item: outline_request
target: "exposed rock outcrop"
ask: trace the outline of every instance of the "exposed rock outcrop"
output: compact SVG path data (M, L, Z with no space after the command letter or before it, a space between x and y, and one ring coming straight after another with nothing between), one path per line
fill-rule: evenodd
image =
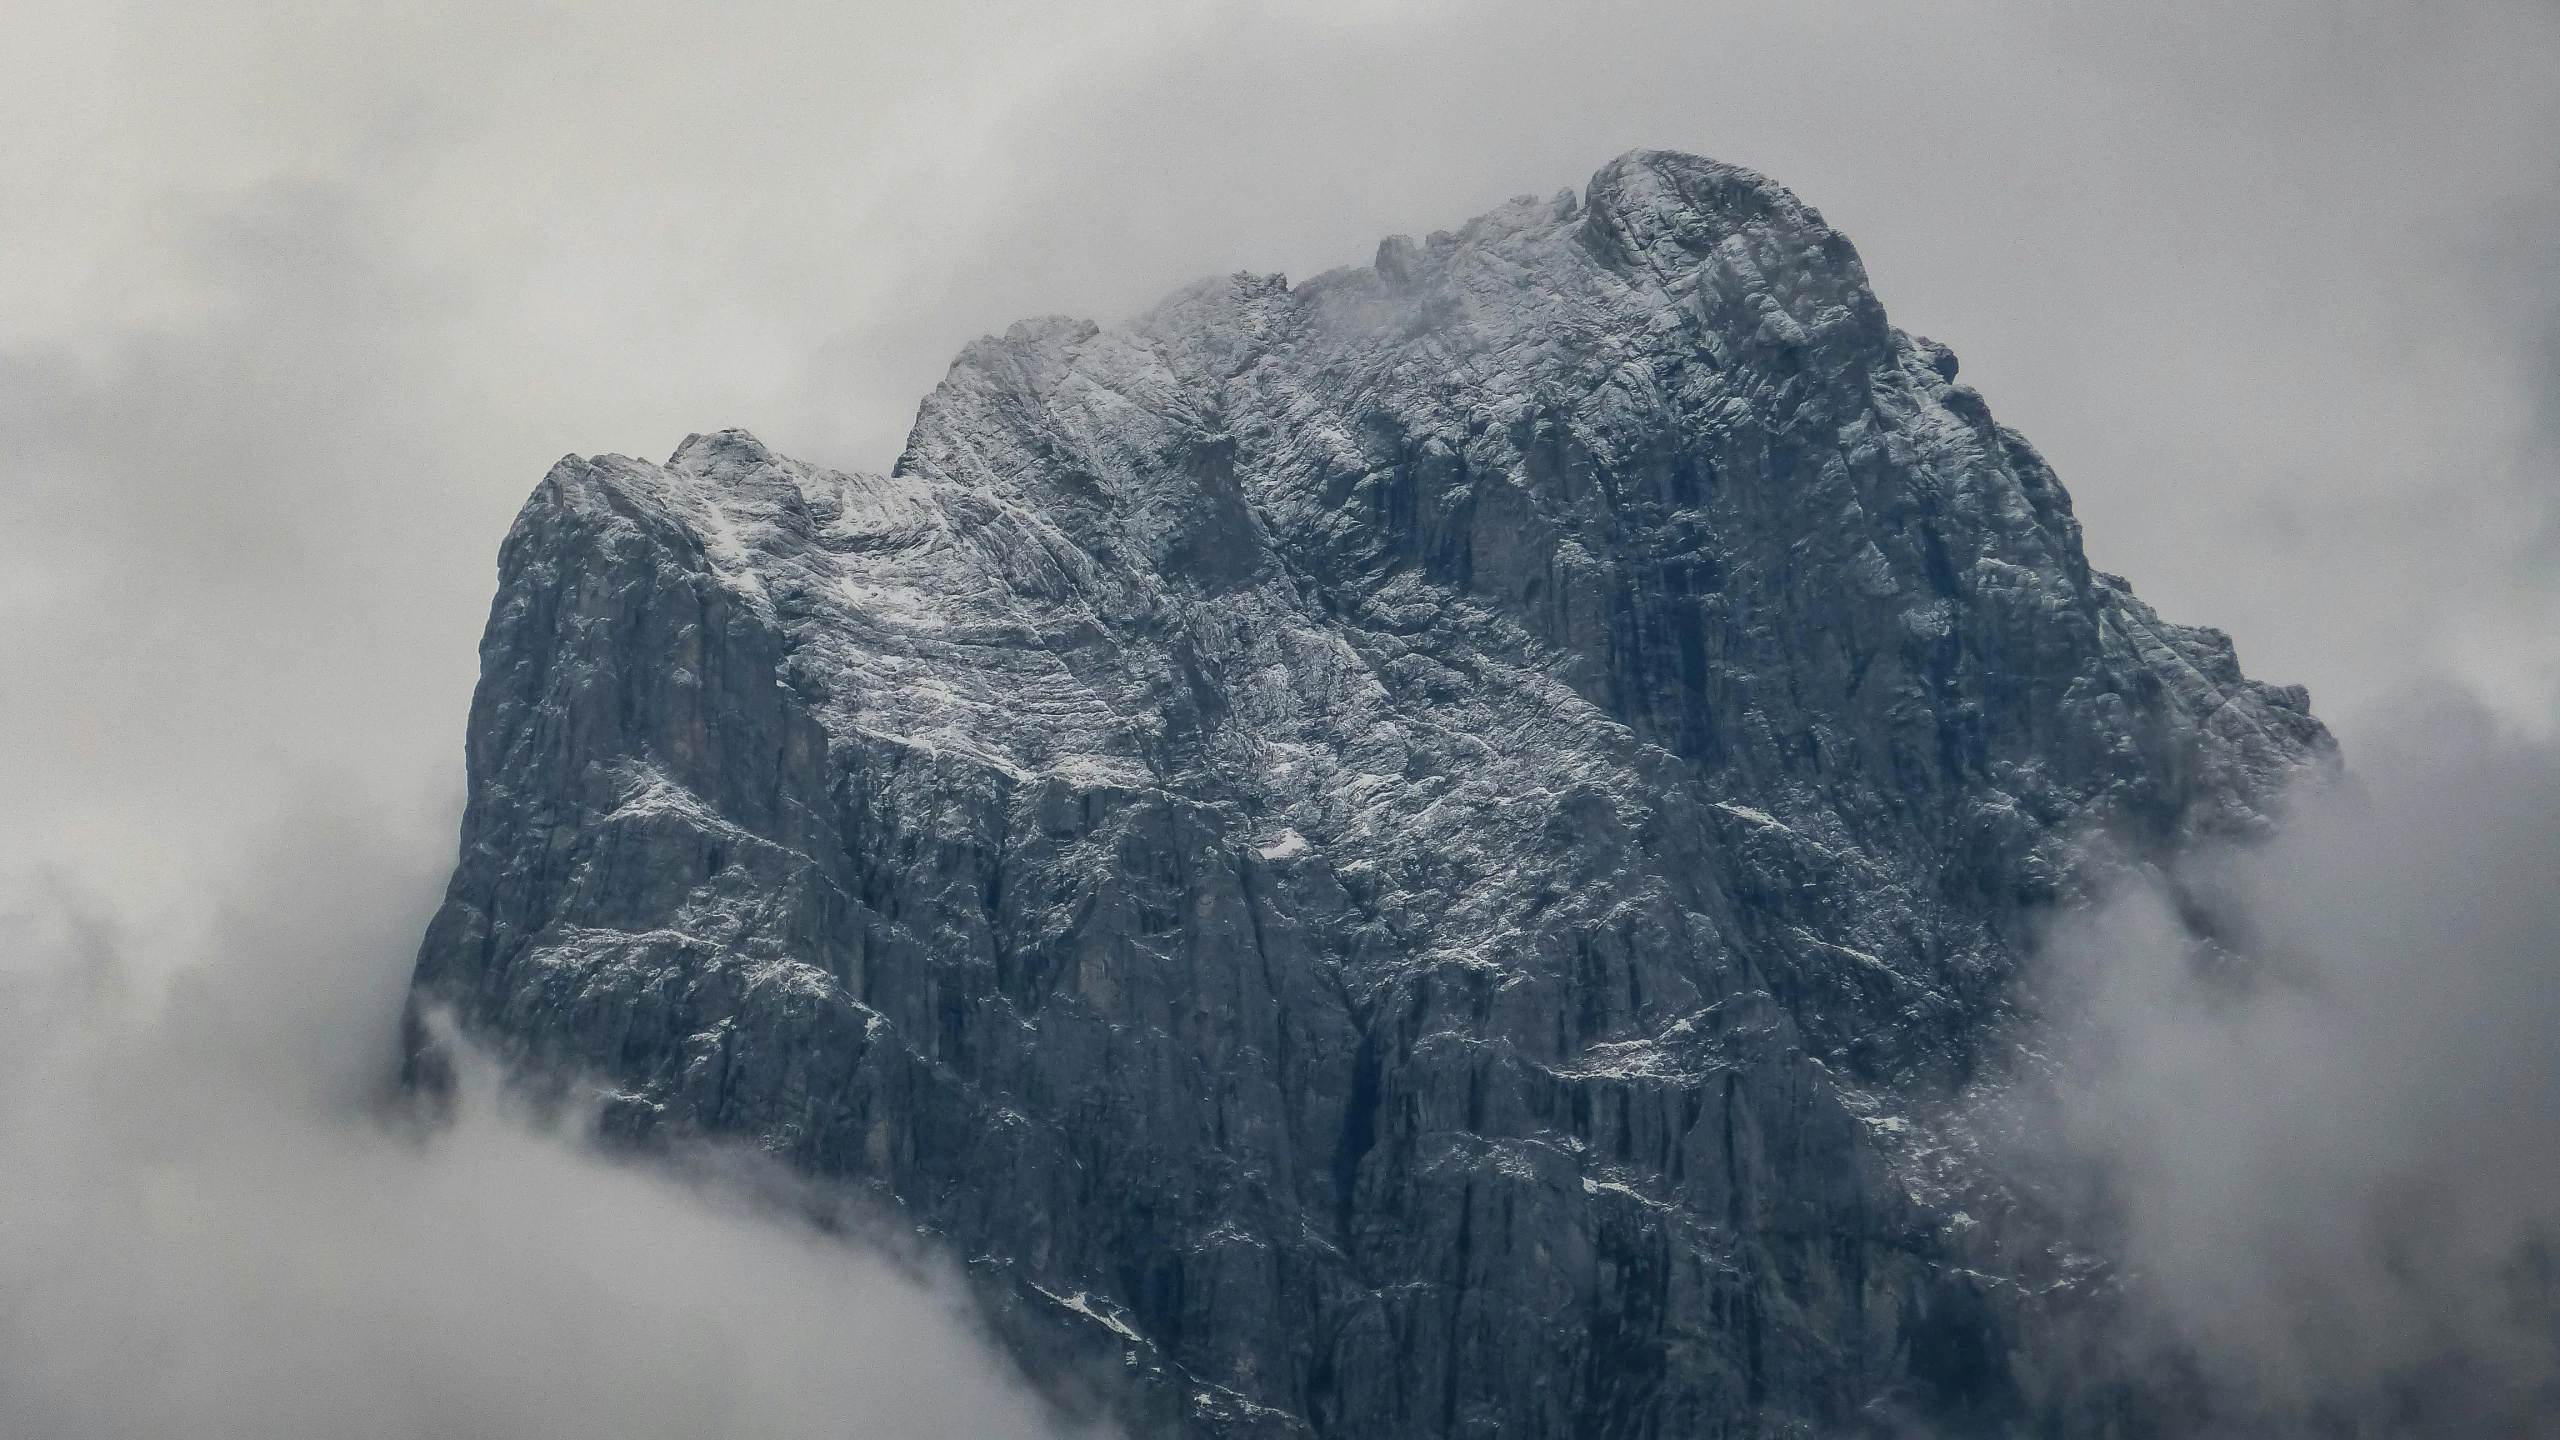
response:
M1891 327L1849 242L1769 180L1692 156L1639 151L1554 199L1529 199L1305 284L1245 275L1196 284L1124 329L1045 319L969 346L929 400L889 477L813 470L734 431L692 438L662 467L613 456L560 462L508 535L472 718L463 859L419 959L416 995L515 1057L571 1066L611 1087L618 1133L745 1136L810 1174L868 1188L967 1262L1033 1370L1094 1386L1137 1427L1203 1435L1729 1436L1831 1433L1898 1415L1981 1431L2073 1414L1992 1279L2000 1246L1951 1238L1941 1100L1992 1065L2035 914L2071 884L2092 827L2139 851L2254 830L2287 778L2331 753L2302 693L2245 680L2222 634L2168 624L2087 561L2063 486L1956 374L1947 349Z

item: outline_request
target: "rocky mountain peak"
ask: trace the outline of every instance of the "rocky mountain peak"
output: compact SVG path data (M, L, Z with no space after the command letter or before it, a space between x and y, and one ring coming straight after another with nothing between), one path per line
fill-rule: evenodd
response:
M740 1136L951 1241L1028 1365L1150 1432L1292 1435L1805 1433L1884 1413L1997 1424L2082 1403L2031 1333L2074 1292L2040 1250L1958 1241L1951 1215L1986 1187L1951 1098L1995 1069L2038 918L2078 883L2094 832L2139 855L2259 828L2282 785L2332 752L2303 695L2246 680L2221 634L2168 624L2087 562L2061 481L1955 374L1948 350L1891 328L1849 243L1779 185L1712 160L1644 150L1614 160L1576 197L1530 198L1303 283L1243 274L1195 283L1123 327L1043 318L963 350L886 478L802 466L735 430L689 438L667 465L570 457L537 489L507 540L473 716L464 858L420 956L416 995L521 1062L594 1076L626 1139Z

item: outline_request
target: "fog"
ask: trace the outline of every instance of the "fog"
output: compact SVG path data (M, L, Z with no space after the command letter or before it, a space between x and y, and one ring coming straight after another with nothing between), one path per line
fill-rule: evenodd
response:
M2226 1385L2280 1405L2323 1405L2384 1435L2544 1434L2560 1411L2560 897L2551 882L2560 847L2560 750L2510 734L2477 707L2439 706L2400 715L2374 739L2353 783L2301 792L2280 838L2260 849L2191 858L2171 883L2135 883L2062 926L2047 951L2063 1004L2064 1138L2104 1174L2108 1210L2141 1301L2171 1322ZM2206 915L2216 942L2199 942L2181 913Z
M0 992L0 1426L7 1436L398 1437L1026 1437L1050 1434L1037 1405L976 1335L955 1279L823 1236L742 1184L684 1183L618 1165L503 1103L492 1074L472 1068L449 1127L404 1124L384 1103L401 978L427 891L359 825L316 811L245 860L256 877L192 940L193 968L174 986L152 988L123 953L116 923L67 896L0 914L11 962Z
M562 452L664 455L688 432L744 424L789 454L851 468L886 466L920 397L966 340L1029 313L1127 314L1193 276L1239 269L1309 275L1524 193L1549 193L1638 144L1749 163L1794 187L1855 239L1896 322L1951 343L1999 416L2034 438L2073 489L2093 554L2175 619L2230 628L2253 675L2309 684L2359 766L2413 695L2484 707L2494 734L2448 772L2485 798L2532 790L2560 695L2560 382L2560 9L2536 0L2157 5L2090 14L2034 3L1120 4L324 4L314 0L0 0L0 669L0 878L9 1205L5 1417L66 1434L73 1396L114 1396L102 1433L206 1433L171 1408L199 1402L243 1433L396 1432L448 1404L494 1435L676 1425L696 1396L752 1396L789 1412L737 1421L766 1433L881 1398L873 1361L950 1377L945 1411L882 1417L880 1434L1028 1423L945 1301L862 1258L723 1218L733 1207L596 1164L490 1106L422 1144L345 1107L377 1079L417 928L452 857L462 731L498 541L516 504ZM2403 1154L2452 1094L2388 1047L2328 1093L2372 1096L2377 1154ZM2268 1000L2160 1036L2275 1064L2301 1032L2377 1025ZM2275 1178L2179 1161L2127 1172L2136 1236L2175 1231L2209 1180L2295 1201ZM2437 1032L2531 974L2545 950L2517 940L2445 980ZM2148 1152L2186 1072L2141 1061L2112 1126L2129 1165ZM2397 950L2332 963L2376 986L2407 983Z

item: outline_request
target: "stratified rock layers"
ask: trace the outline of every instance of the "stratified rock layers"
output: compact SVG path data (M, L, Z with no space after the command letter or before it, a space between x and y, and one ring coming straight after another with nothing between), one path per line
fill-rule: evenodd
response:
M1103 1396L1137 1429L1209 1435L1735 1436L1829 1432L1896 1414L1981 1430L2075 1423L1976 1246L1958 1263L1928 1108L1992 1064L2034 916L2070 883L2092 829L2138 851L2251 830L2288 776L2330 749L2302 694L2245 680L2220 633L2168 625L2085 559L2067 495L2025 440L1996 424L1942 347L1891 328L1849 243L1788 192L1746 170L1640 151L1553 200L1528 200L1293 288L1275 276L1202 282L1122 330L1038 320L963 352L886 479L804 467L733 431L691 438L663 468L619 457L563 460L509 533L472 716L462 860L419 958L416 995L507 1055L600 1080L618 1134L744 1137L814 1176L868 1189L970 1266L1033 1371Z

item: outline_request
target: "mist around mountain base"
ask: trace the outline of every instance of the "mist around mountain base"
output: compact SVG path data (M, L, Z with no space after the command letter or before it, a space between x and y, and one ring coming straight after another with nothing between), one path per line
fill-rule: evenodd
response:
M2173 874L2129 878L2099 904L2059 919L2046 940L2039 980L2055 1008L2059 1142L2099 1177L2092 1221L2119 1252L2138 1313L2166 1324L2230 1396L2359 1436L2537 1435L2560 1418L2560 945L2560 749L2510 732L2459 695L2407 701L2355 751L2342 782L2299 790L2272 841L2188 857Z
M977 1329L961 1292L929 1253L884 1251L825 1234L742 1188L614 1160L591 1142L574 1101L546 1117L506 1095L487 1067L468 1067L448 1121L429 1125L393 1097L398 1019L411 956L443 858L318 804L241 857L241 880L215 914L192 917L191 959L143 964L131 918L102 913L57 886L22 884L0 902L0 1312L0 1435L73 1439L184 1435L295 1440L580 1437L1034 1437L1060 1433Z

